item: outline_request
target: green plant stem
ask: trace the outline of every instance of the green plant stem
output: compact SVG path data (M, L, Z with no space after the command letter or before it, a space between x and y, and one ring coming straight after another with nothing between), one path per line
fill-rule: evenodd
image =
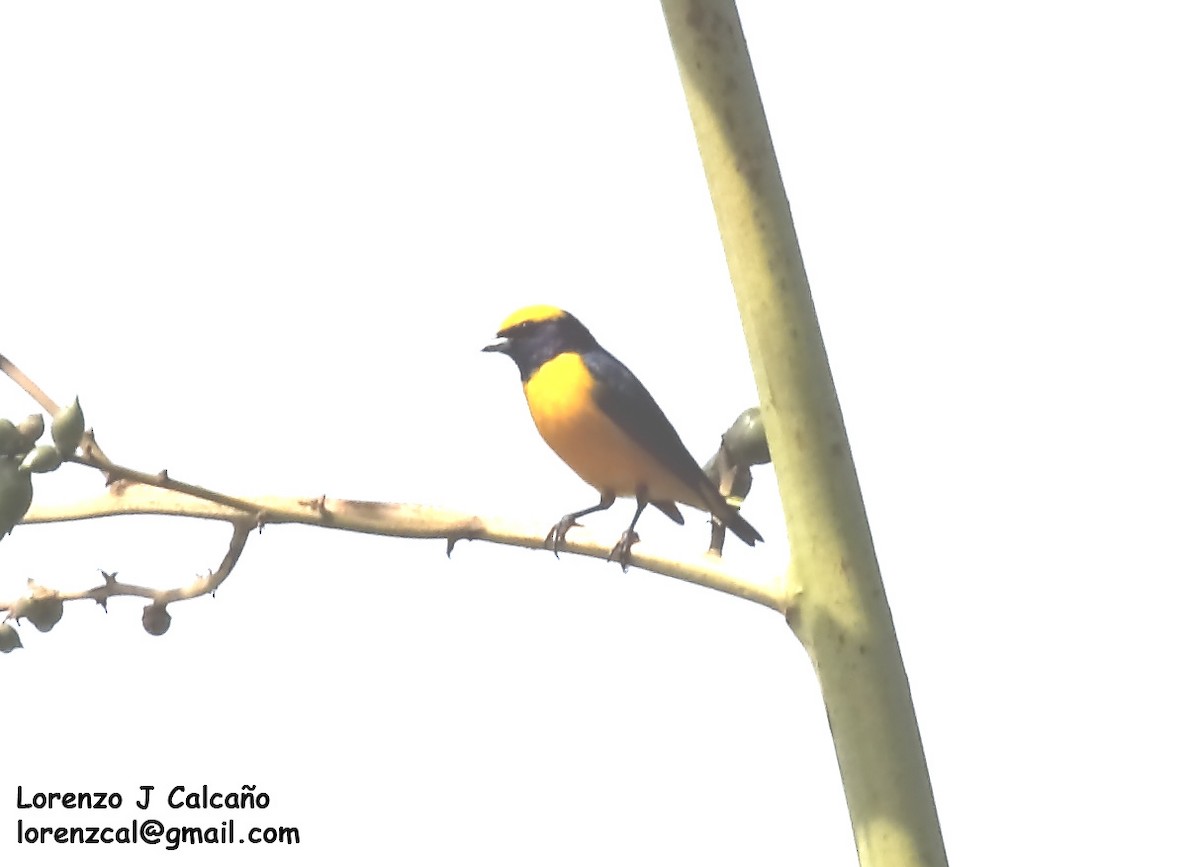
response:
M872 867L947 863L911 697L873 547L861 495L792 220L735 3L730 0L662 0L741 314L786 515L791 556L786 593L788 623L808 650L821 684L861 863Z

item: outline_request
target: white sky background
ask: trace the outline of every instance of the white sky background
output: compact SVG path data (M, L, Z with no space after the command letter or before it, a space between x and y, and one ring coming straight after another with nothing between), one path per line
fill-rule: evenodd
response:
M0 348L61 402L77 394L111 458L234 493L316 494L437 504L550 523L594 497L535 437L510 361L478 352L512 308L540 301L571 309L649 386L701 461L755 393L728 276L661 11L657 3L289 4L6 4L0 14ZM949 854L954 864L1163 863L1185 857L1196 812L1196 446L1198 151L1194 12L1181 4L795 4L743 2L742 15L791 201L913 691ZM22 628L26 649L0 658L5 710L0 862L160 864L164 854L147 846L76 849L14 845L17 818L36 824L126 823L139 814L16 811L14 790L117 790L131 803L140 785L265 789L273 807L238 822L299 826L303 849L221 848L231 864L341 858L377 863L855 864L855 854L825 717L808 661L778 615L699 588L589 560L464 542L447 561L442 543L380 539L301 528L268 528L215 597L177 605L166 637L143 633L136 599L73 606L49 636ZM0 545L0 598L17 596L27 576L68 589L93 584L101 567L132 581L175 585L221 561L227 529L177 520L111 519L78 526L20 527ZM769 544L728 551L747 570L776 571L787 555L773 475L763 473L744 510ZM647 514L642 539L703 549L708 525L692 511L684 528ZM39 500L98 491L96 476L70 467L38 482ZM19 419L34 408L16 387L0 384L0 414ZM216 824L230 813L156 812L179 824ZM630 505L586 522L616 539ZM173 853L178 863L212 863L213 851Z

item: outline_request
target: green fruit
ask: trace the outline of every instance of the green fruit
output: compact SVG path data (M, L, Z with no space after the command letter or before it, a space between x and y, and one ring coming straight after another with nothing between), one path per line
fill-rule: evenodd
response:
M23 612L23 616L27 619L41 632L48 632L62 619L64 607L62 599L52 594L35 598L29 601Z
M27 472L22 472L15 458L9 457L0 457L0 538L9 533L25 514L31 505L33 493L31 477Z
M170 628L171 616L164 605L153 603L144 608L142 616L142 623L145 630L150 634L156 636L161 636Z
M725 447L731 455L736 465L746 467L770 462L770 455L764 426L762 422L760 408L754 407L743 412L724 435L723 442Z
M0 455L15 455L21 450L22 438L15 424L8 419L0 419Z
M62 408L56 413L52 421L51 430L52 438L62 456L69 456L74 454L80 443L85 429L85 421L77 396L71 405Z
M41 445L28 452L20 466L21 471L27 473L41 473L50 472L62 465L62 457L56 446L50 445Z
M12 626L7 623L0 623L0 653L8 653L15 649L23 646L18 633Z
M44 432L45 428L44 418L40 414L31 414L16 426L21 438L20 451L24 452L32 448Z

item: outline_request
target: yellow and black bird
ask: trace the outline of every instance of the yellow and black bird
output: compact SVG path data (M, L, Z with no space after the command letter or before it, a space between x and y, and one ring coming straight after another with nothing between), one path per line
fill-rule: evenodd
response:
M507 354L517 365L532 418L542 437L570 468L601 494L597 505L565 515L549 532L545 544L557 553L567 531L583 516L610 508L618 497L636 497L637 505L633 519L609 556L628 568L631 546L639 539L633 529L648 503L678 523L684 523L676 503L683 503L708 512L750 546L763 538L724 498L689 453L672 425L641 382L620 362L599 345L587 329L573 315L552 306L540 305L519 309L503 322L496 336L502 340L483 349Z

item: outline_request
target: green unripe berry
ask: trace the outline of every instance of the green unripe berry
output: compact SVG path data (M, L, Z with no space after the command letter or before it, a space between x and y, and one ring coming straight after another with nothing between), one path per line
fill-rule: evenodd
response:
M23 439L15 424L10 419L0 419L0 455L7 456L18 454L21 450Z
M15 629L7 623L0 623L0 653L6 654L17 648L23 647L19 635Z
M144 608L142 616L142 623L144 628L150 635L161 636L169 629L171 622L171 616L165 606L153 603Z
M85 421L77 396L71 405L62 408L56 413L52 421L51 430L52 438L62 456L70 456L74 454L80 443L85 429Z
M45 429L45 423L41 414L33 414L28 416L16 426L21 438L19 451L24 452L32 448L43 434Z
M62 457L56 446L50 445L40 445L31 450L25 457L20 466L20 470L25 473L43 473L50 472L62 465Z
M27 512L32 502L33 490L31 478L28 472L22 472L16 458L4 456L0 458L0 538L8 534Z
M757 406L743 412L724 435L723 442L736 465L746 467L770 462L770 454L760 410Z
M62 618L64 609L63 600L54 593L30 599L24 607L23 616L27 619L41 632L49 632Z

